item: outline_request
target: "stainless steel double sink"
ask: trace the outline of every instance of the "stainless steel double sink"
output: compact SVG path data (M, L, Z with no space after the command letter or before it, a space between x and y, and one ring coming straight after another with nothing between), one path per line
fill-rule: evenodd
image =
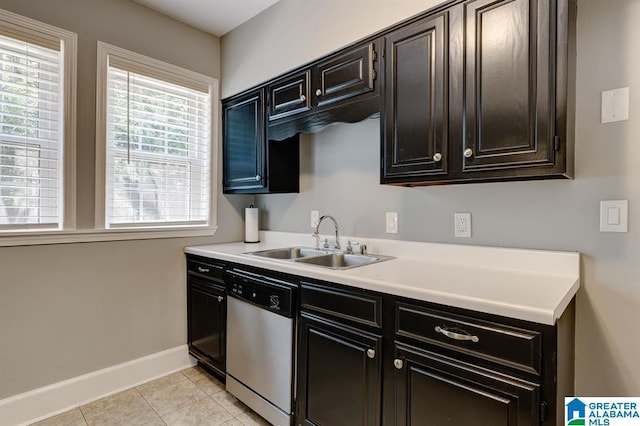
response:
M335 250L325 249L316 249L304 247L289 247L283 248L266 250L244 253L249 255L258 256L275 260L279 260L288 261L318 266L330 269L348 269L393 259L391 256L373 255L351 254Z

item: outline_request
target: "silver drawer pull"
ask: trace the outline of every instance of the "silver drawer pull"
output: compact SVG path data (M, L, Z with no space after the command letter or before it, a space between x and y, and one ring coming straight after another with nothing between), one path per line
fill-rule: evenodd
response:
M210 272L210 269L201 267L200 266L197 268L199 272L203 273L207 273Z
M224 299L224 297L222 296L218 296L217 298L218 302L222 302Z
M455 340L464 341L471 341L475 343L479 341L478 337L474 335L458 333L447 330L439 326L435 326L435 331L447 337Z
M374 349L368 349L367 352L367 356L371 359L375 358L376 352Z
M401 359L395 359L394 361L394 365L396 369L402 369L403 367L403 360Z

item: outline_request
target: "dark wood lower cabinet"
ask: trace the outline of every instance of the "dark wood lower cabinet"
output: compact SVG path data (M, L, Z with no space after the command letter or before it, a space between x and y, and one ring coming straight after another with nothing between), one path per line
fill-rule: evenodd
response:
M296 276L260 270L260 275L299 284L299 297L293 301L299 309L297 318L295 426L462 426L471 425L494 426L554 426L562 424L564 416L564 397L574 395L574 343L575 305L571 302L555 325L546 325L447 306ZM225 277L235 265L191 255L187 256L188 333L189 352L204 365L221 374L225 375L226 309Z
M298 349L296 426L344 426L373 425L396 426L456 426L471 425L494 426L552 426L562 423L564 395L573 395L573 303L569 306L555 327L361 290L324 282L301 281Z
M224 287L213 284L205 280L189 276L188 281L188 340L189 352L201 362L221 375L225 375L226 333L226 297Z
M380 425L381 404L381 352L382 337L357 329L303 314L299 322L298 361L298 425L331 426Z
M498 426L533 425L540 424L540 417L538 412L540 388L539 384L533 383L490 370L469 364L396 342L394 364L395 371L396 425L433 426L452 426L471 425Z

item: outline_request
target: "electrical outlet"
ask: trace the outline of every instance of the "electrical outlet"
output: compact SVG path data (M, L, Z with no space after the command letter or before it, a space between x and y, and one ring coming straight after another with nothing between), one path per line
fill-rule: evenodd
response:
M471 213L455 213L454 215L455 233L455 237L471 238Z
M398 213L396 212L387 212L386 215L386 233L395 234L399 233L398 232Z
M311 211L310 220L310 226L311 228L315 228L317 226L319 219L319 211L313 210Z

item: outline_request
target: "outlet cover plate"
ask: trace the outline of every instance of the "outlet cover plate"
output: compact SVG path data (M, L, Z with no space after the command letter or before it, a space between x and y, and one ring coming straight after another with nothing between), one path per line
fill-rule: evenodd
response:
M629 87L624 87L618 89L610 90L602 92L601 107L601 123L607 123L628 120L629 118Z
M455 213L454 216L455 233L455 237L467 238L471 238L471 213Z

